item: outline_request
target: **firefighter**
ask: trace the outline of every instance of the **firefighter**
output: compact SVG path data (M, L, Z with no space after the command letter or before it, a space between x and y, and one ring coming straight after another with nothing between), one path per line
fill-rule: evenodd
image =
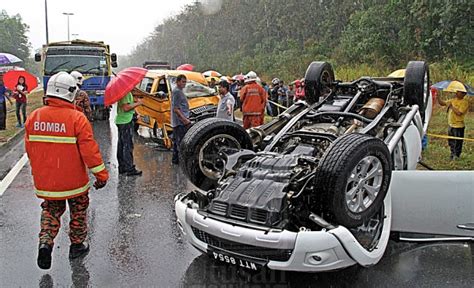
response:
M243 127L246 129L258 126L263 125L264 119L264 113L266 105L267 97L267 93L262 86L257 83L257 74L251 70L245 77L245 85L240 91L240 99L242 104L243 120Z
M82 90L83 81L84 79L82 73L81 73L77 71L73 71L69 74L74 77L76 81L78 89L77 90L74 102L76 106L80 107L90 122L91 120L92 122L92 111L89 97L86 91Z
M37 263L42 270L51 268L52 253L55 237L59 231L61 215L65 212L67 201L70 210L69 235L71 243L69 253L71 259L84 255L90 248L86 241L87 231L87 210L89 203L88 192L90 188L87 168L92 172L96 179L93 186L97 189L103 188L106 184L109 176L101 156L98 145L94 139L91 125L84 114L80 111L75 109L74 100L77 88L75 78L64 71L52 76L48 82L45 101L46 105L36 110L29 116L25 125L25 146L30 162L37 197L42 199L41 227L39 235L39 247Z

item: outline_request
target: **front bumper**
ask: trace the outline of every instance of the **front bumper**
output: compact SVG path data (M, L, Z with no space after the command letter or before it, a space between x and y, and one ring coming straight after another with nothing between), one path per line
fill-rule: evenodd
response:
M300 231L300 232L265 230L243 227L222 222L199 214L195 204L186 203L186 192L175 196L175 209L179 228L189 242L197 249L204 253L208 253L218 246L217 248L229 255L248 256L262 260L266 256L265 262L267 267L274 270L313 272L336 270L358 264L365 266L375 265L382 257L388 242L390 232L391 212L391 199L388 193L385 200L385 211L386 215L382 232L377 247L371 251L368 251L360 245L356 239L347 228L340 226L334 229L325 231Z

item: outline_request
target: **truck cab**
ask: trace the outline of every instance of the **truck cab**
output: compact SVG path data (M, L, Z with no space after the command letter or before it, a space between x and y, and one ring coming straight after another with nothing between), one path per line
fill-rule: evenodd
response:
M82 89L88 93L94 118L102 120L108 119L110 109L104 105L104 97L105 89L109 81L112 74L112 67L117 67L117 56L113 52L111 55L109 46L101 42L92 42L80 40L75 40L71 41L50 43L43 46L42 52L35 55L35 61L44 63L42 72L44 88L46 87L50 77L55 74L61 71L69 72L77 71L83 74L84 78Z

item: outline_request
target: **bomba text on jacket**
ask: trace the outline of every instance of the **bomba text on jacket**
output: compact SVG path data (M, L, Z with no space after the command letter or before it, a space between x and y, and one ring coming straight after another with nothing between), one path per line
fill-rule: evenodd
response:
M62 133L66 133L66 127L64 123L46 122L41 122L35 121L33 126L33 130L35 131L48 132Z

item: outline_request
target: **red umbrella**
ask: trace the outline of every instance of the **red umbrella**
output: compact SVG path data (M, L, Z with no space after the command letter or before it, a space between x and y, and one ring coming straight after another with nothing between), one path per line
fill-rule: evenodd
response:
M175 69L177 70L192 71L193 71L194 67L192 64L183 64L179 66Z
M233 80L240 81L244 80L244 75L242 74L236 74L238 75L234 75L232 78Z
M105 94L105 100L104 98L105 105L111 105L117 102L123 98L126 94L133 90L133 89L145 76L147 69L142 68L138 67L131 67L125 69L120 72L113 78L110 81L106 87Z
M13 90L15 89L18 84L18 80L20 77L24 77L27 88L27 91L30 92L38 86L38 82L36 76L35 76L30 73L26 71L16 70L11 70L6 73L3 75L4 84L8 89Z

